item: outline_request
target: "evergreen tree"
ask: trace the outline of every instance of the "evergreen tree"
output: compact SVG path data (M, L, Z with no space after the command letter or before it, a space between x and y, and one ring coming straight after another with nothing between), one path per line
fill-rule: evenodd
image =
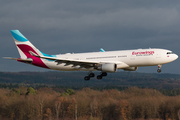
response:
M26 92L27 95L31 94L36 95L36 91L31 87L30 86L27 90L27 94Z

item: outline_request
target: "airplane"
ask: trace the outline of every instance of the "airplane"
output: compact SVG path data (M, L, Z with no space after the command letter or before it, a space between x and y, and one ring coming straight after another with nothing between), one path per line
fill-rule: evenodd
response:
M54 70L67 71L89 71L88 75L84 77L85 81L90 80L90 78L95 77L95 75L92 71L101 71L101 72L98 76L97 74L97 79L101 79L106 76L107 76L107 73L113 73L117 71L118 69L122 69L125 71L135 71L139 68L137 67L152 66L158 66L158 68L157 72L160 73L161 71L161 66L164 64L169 63L177 59L178 55L174 54L171 50L153 48L145 49L124 50L116 51L104 51L102 48L99 52L79 53L70 53L53 55L49 55L42 52L35 47L26 37L21 34L19 30L11 30L11 33L15 42L17 48L21 58L17 58L5 57L3 58L16 60L19 62L21 62L45 68Z

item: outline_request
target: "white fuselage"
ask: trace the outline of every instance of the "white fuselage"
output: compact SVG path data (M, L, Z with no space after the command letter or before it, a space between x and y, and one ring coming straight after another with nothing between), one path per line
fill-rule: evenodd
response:
M131 67L132 67L153 66L165 64L173 61L177 59L178 57L176 54L172 53L172 51L164 49L138 49L134 50L127 50L115 51L97 52L86 53L70 54L71 53L56 55L56 58L71 59L75 60L92 61L103 63L113 63L117 64L117 68L119 69L123 69ZM79 66L74 66L70 64L69 65L65 65L65 63L59 64L56 63L58 62L51 61L47 59L44 59L43 61L50 69L66 71L84 70L87 71L94 71L97 69L89 68L87 69L83 68L79 68Z

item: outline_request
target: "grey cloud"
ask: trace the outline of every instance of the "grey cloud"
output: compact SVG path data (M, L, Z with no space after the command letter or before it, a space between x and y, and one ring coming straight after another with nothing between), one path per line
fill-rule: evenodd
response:
M134 1L130 0L122 1L124 0L93 0L89 1L77 0L53 0L49 1L45 0L44 1L40 0L22 1L18 0L12 1L1 1L0 8L0 29L1 37L0 35L1 42L0 46L1 56L10 56L14 57L19 56L11 36L10 31L12 29L18 29L38 48L42 51L49 54L54 54L70 52L81 52L98 51L102 47L106 50L134 49L139 48L147 48L149 47L164 48L172 50L179 55L180 19L179 13L180 11L180 1L158 0L160 1L154 0L149 1L139 0ZM9 71L34 70L45 70L18 63L1 59L0 62L0 70ZM170 69L163 70L166 72L174 73L171 66L176 67L179 62L178 60L167 65ZM152 71L153 67L148 70L149 68L144 68L149 72L156 72ZM175 73L178 73L178 66Z

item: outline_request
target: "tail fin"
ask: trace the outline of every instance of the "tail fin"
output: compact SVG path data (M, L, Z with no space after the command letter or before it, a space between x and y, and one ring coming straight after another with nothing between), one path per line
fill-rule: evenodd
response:
M39 55L42 55L42 53L29 41L28 40L26 37L21 34L19 30L11 30L11 33L12 35L18 50L21 58L24 59L30 58L33 56L30 54L30 50L31 51Z
M30 63L36 66L47 68L49 69L49 67L47 67L47 66L41 59L37 57L32 55L32 53L33 53L40 56L44 56L44 53L40 52L32 43L31 45L31 42L18 31L20 30L11 30L11 33L13 37L18 50L21 58L7 58L10 59L14 59L21 62Z

